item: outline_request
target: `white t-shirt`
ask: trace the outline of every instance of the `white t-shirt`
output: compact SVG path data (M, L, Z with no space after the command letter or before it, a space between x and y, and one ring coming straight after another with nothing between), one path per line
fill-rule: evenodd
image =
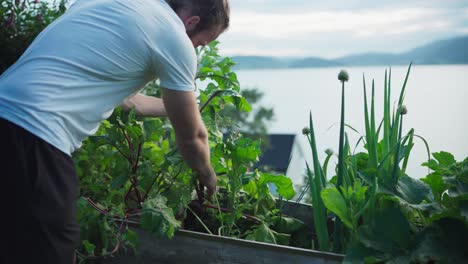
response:
M163 88L185 91L193 91L197 64L196 52L186 32L182 21L164 0L78 0L65 14L50 25L37 37L21 58L0 77L0 116L24 128L69 155L77 149L86 137L95 133L101 121L109 117L115 107L121 104L124 99L137 92L153 79L159 78Z

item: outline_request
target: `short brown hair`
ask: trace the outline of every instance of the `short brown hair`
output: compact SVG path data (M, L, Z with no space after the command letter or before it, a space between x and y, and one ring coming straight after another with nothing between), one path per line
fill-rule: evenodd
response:
M214 29L212 28L220 27L224 32L229 26L230 8L228 0L166 0L171 7L176 13L183 9L189 10L192 16L200 16L200 21L196 28L196 32Z

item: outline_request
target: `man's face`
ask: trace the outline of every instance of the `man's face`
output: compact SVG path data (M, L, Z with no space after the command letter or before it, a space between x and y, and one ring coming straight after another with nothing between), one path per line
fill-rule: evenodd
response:
M194 47L196 48L200 46L205 46L211 42L217 39L219 36L223 31L218 28L214 29L208 30L206 30L195 33L191 33L189 30L187 33L192 42Z

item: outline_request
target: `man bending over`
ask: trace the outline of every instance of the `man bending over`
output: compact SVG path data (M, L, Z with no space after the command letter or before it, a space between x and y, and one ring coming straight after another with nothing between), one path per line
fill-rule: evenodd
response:
M79 241L79 227L75 220L75 204L78 193L78 180L71 157L72 153L79 148L83 140L96 132L102 120L108 118L115 107L123 104L124 108L135 108L139 115L155 117L167 116L174 127L178 147L187 164L199 175L200 182L207 187L209 194L216 190L216 176L210 164L210 156L206 129L199 114L195 95L193 91L197 65L195 48L215 40L229 26L229 5L227 0L78 0L67 12L43 30L16 63L0 76L0 179L2 183L0 199L3 203L0 223L3 229L0 239L0 263L29 263L64 264L73 263L75 247ZM148 96L138 93L146 84L158 77L162 88L162 99Z

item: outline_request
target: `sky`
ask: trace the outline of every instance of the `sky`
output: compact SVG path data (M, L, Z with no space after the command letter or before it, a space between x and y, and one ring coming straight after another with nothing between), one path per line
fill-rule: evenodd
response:
M330 59L357 53L378 52L401 53L437 40L452 38L457 36L468 35L468 0L350 0L230 0L231 6L231 26L220 38L220 54L229 56L238 55L250 55L288 57L318 57Z

